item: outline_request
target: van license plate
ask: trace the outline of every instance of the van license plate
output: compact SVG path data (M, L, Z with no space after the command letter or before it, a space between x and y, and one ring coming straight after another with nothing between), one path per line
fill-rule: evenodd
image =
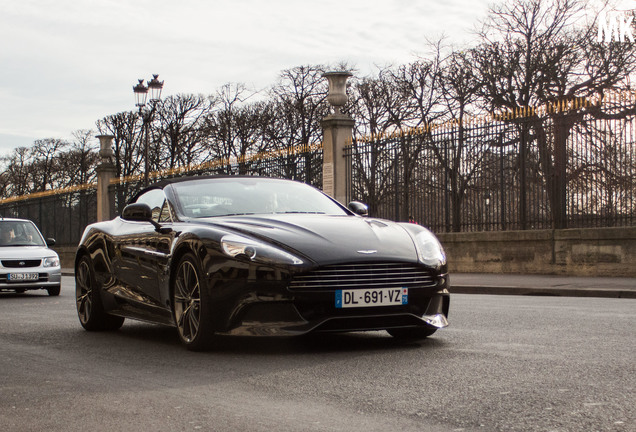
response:
M36 281L40 278L38 273L9 273L8 276L8 281L14 282L31 281Z

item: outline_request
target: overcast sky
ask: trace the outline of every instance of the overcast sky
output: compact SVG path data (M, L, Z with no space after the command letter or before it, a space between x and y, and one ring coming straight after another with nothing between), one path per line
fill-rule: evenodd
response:
M31 146L35 139L50 138L70 139L73 131L94 128L95 121L111 114L134 109L133 83L156 72L164 82L164 96L184 93L211 94L227 82L241 82L258 91L273 84L281 70L308 64L335 64L344 61L356 67L360 76L373 75L375 65L410 63L426 53L426 39L435 39L444 34L455 44L471 43L471 31L485 14L492 0L317 0L152 0L0 0L0 156L19 146Z

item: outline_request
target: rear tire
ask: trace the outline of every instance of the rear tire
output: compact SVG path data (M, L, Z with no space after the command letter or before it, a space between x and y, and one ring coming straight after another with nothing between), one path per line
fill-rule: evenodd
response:
M89 331L117 330L124 324L124 318L111 315L105 312L103 306L100 296L99 289L95 279L92 262L88 256L83 256L77 265L75 272L76 294L76 305L79 319L82 326Z
M204 288L201 267L198 259L192 253L186 253L181 259L177 267L176 273L172 282L172 295L173 315L180 341L191 351L204 351L211 347L214 335L214 328L211 318L212 317L210 304L207 293Z
M437 330L436 328L422 327L413 327L409 328L399 328L387 329L387 331L390 335L399 340L414 341L425 339L435 333Z

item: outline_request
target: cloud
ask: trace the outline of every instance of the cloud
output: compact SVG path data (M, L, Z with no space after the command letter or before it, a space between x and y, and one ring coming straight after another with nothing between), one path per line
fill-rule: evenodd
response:
M212 94L226 82L242 82L258 90L273 84L280 71L304 64L333 64L342 61L355 65L362 76L374 73L374 65L407 63L423 52L426 38L436 38L444 32L456 40L465 41L471 39L467 31L486 9L486 0L476 3L469 0L449 0L442 3L409 0L386 0L381 2L328 0L309 2L293 0L188 0L181 2L170 0L97 0L88 2L71 0L23 0L14 2L5 1L0 8L0 39L7 42L0 49L0 154L9 148L24 145L25 137L31 141L46 137L69 138L74 130L93 128L96 120L113 113L134 109L132 86L138 78L149 78L156 72L165 81L164 94L191 93Z

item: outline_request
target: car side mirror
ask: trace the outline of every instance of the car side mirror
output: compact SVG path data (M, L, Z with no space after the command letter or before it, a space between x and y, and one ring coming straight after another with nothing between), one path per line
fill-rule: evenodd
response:
M358 201L353 201L348 204L349 211L350 209L352 212L361 216L368 216L368 206L365 204Z
M121 217L124 220L129 221L144 222L148 222L152 224L155 228L155 230L163 234L166 234L172 232L172 229L168 227L163 227L157 222L152 218L152 210L147 204L143 203L134 203L126 206L123 211Z
M147 204L143 203L134 203L126 206L123 211L121 217L123 219L129 221L148 222L152 222L152 210Z
M56 244L56 240L52 238L47 238L46 240L46 244L48 247L53 246Z

